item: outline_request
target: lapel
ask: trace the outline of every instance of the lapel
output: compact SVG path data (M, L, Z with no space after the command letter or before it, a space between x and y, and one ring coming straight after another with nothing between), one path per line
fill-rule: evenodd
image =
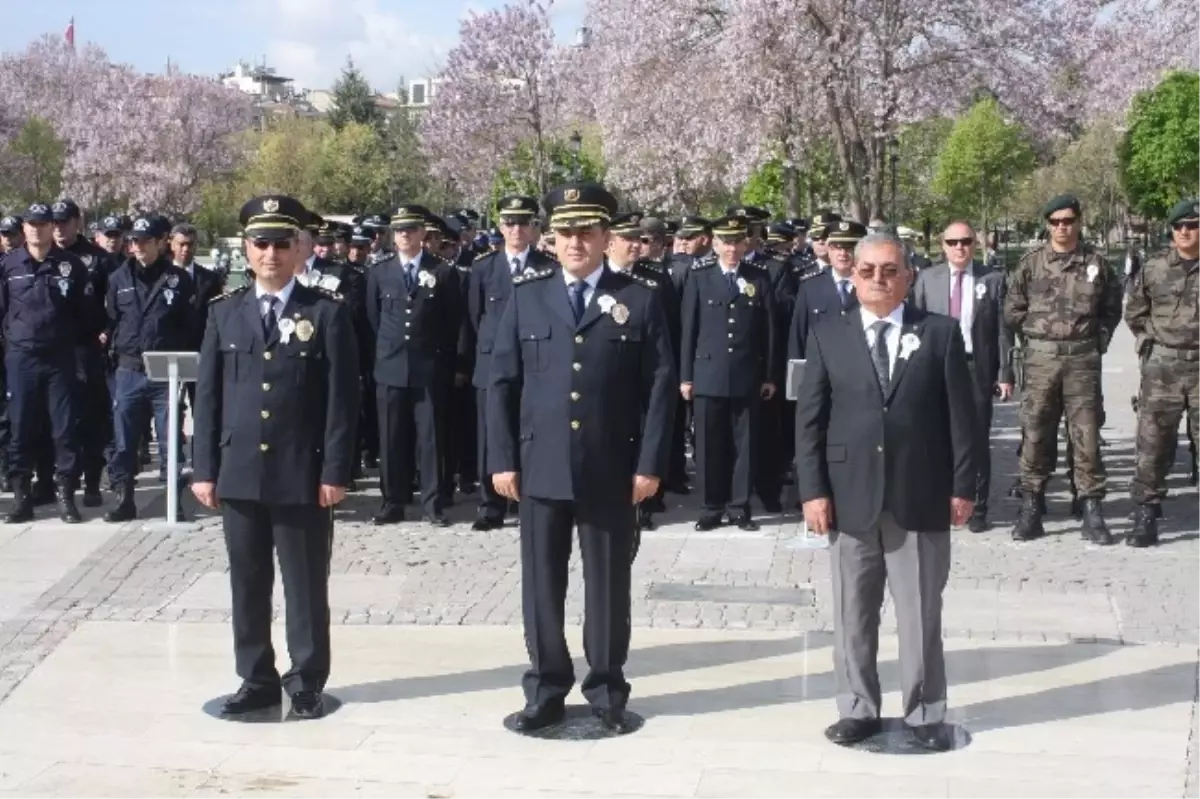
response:
M906 335L915 335L919 340L923 326L923 315L910 303L905 303L903 321L895 363L890 380L888 396L885 400L885 405L894 397L900 382L905 374L910 361L918 355L919 350L915 350L909 353L907 358L901 358L900 354L903 350L902 343Z
M581 331L592 325L604 315L601 310L599 299L602 294L615 290L620 282L604 261L601 267L602 271L590 301L586 307L577 329Z
M840 318L845 327L850 349L849 358L859 373L861 379L875 395L883 404L883 398L875 372L867 342L867 338L864 331L860 309L856 306L843 314ZM836 286L834 286L834 293L836 298Z
M556 273L545 279L541 280L544 304L548 306L556 312L570 330L574 330L576 326L574 314L571 308L568 293L562 271L556 271Z
M980 322L981 315L980 310L984 303L986 296L986 293L982 299L979 294L980 287L985 285L983 278L987 274L988 270L980 263L973 261L970 266L971 273L974 283L973 290L973 295L970 299L972 306L972 318L971 325L972 333L974 333Z
M950 315L950 308L951 268L948 263L940 265L930 276L932 285L926 299L930 312L946 315Z
M246 293L242 301L241 313L243 322L247 325L252 335L253 340L266 343L264 337L262 317L259 308L259 303L253 283Z

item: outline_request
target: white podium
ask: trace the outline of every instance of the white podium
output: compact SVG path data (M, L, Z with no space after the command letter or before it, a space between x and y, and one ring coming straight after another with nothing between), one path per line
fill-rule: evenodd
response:
M785 395L788 400L795 401L805 372L806 360L802 359L792 359L788 361L785 388ZM788 548L807 549L824 549L829 547L828 537L810 535L807 525L802 517L801 522L802 534L792 538L785 544Z
M143 354L147 377L152 381L168 383L168 421L167 494L166 498L167 516L165 523L149 523L144 526L148 529L171 531L192 531L200 529L198 524L180 523L178 519L179 503L179 479L180 413L181 387L184 382L195 382L198 378L198 367L199 355L195 352L147 352Z

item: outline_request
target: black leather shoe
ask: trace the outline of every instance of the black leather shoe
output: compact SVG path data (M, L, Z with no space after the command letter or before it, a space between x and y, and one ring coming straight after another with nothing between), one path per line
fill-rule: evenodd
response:
M477 531L488 531L503 528L503 519L497 519L485 517L479 517L472 523L472 530Z
M650 511L643 506L639 506L637 513L637 518L638 528L643 531L650 531L656 529L656 524Z
M1134 525L1129 535L1125 540L1126 545L1135 548L1143 548L1156 545L1158 541L1157 521L1155 511L1158 506L1143 504L1137 506L1134 517Z
M363 460L363 467L369 469L378 469L378 457L374 455L364 455Z
M405 518L405 514L402 507L392 506L385 506L381 511L372 518L372 523L376 525L382 525L403 522Z
M136 519L137 515L137 509L134 499L134 493L131 487L121 491L119 495L119 502L114 508L104 515L104 521L111 523L119 523Z
M737 517L731 518L731 523L743 531L756 531L760 529L760 525L748 516Z
M968 529L974 533L982 533L987 531L990 527L987 517L987 510L986 506L976 505L973 513L968 522Z
M227 699L222 708L221 714L225 716L234 716L275 707L281 704L282 691L278 686L262 686L247 684L243 684L237 693Z
M783 507L781 501L778 499L772 499L770 500L761 500L761 504L765 513L778 514L783 512Z
M722 526L723 521L721 513L713 515L704 515L695 522L694 529L702 532L714 530Z
M560 702L549 702L540 706L527 706L518 713L512 724L517 732L530 732L545 728L561 722L564 717L564 705Z
M661 497L653 496L641 502L639 508L651 513L666 513L667 509L665 503Z
M844 718L825 729L825 736L829 741L842 746L848 746L862 741L875 735L881 731L881 722L877 719L866 719Z
M1042 519L1042 512L1036 497L1023 497L1022 505L1017 522L1011 533L1012 539L1016 541L1030 541L1041 537L1045 534Z
M915 742L927 750L938 752L945 752L951 750L953 743L950 728L942 724L930 724L926 725L911 726L909 729Z
M593 714L605 728L617 734L625 734L634 730L623 708L615 707L608 708L593 708Z
M443 513L439 512L434 514L424 516L423 521L433 526L444 528L450 526L451 522Z
M297 719L312 720L321 718L324 714L323 696L321 692L313 691L299 691L291 695L291 708L289 716Z
M1100 498L1090 497L1082 500L1082 507L1083 527L1082 534L1084 538L1092 543L1102 546L1107 546L1114 543L1114 539L1103 517Z

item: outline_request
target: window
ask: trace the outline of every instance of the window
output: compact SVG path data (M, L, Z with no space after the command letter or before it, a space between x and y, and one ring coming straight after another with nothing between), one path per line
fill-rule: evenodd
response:
M414 82L411 87L411 92L410 103L414 105L422 105L426 104L426 84L422 82Z

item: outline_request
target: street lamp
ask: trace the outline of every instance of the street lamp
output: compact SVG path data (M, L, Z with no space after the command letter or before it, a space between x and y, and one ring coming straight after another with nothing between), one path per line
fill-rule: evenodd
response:
M897 167L899 158L898 151L899 142L894 136L889 139L890 151L891 183L891 223L895 226L899 226L897 215Z
M580 157L582 142L582 137L579 131L574 131L569 138L569 147L572 157L572 173L574 181L579 181L581 168Z

